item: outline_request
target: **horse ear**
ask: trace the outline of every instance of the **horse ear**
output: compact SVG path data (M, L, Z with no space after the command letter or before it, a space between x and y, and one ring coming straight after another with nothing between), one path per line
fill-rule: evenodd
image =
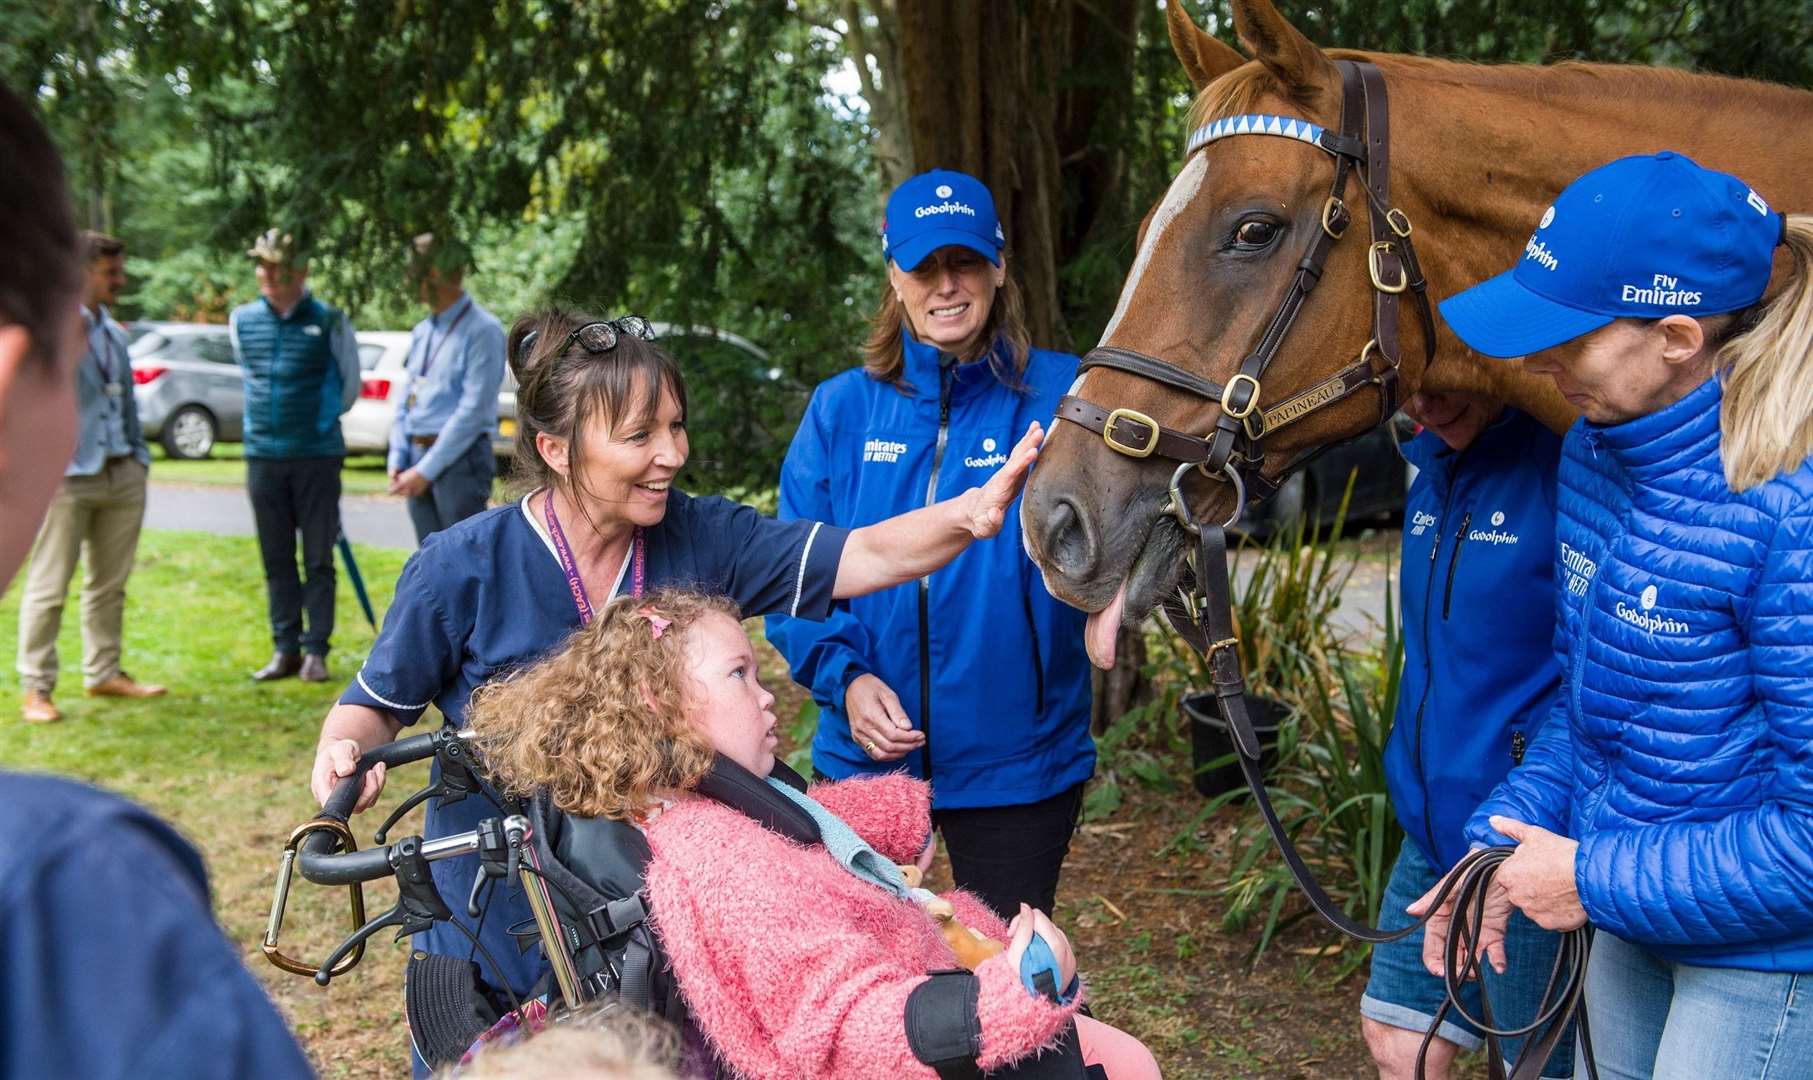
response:
M1245 58L1230 46L1195 25L1184 7L1183 0L1169 0L1167 7L1168 32L1174 51L1196 90L1200 91L1216 79L1247 62Z
M1231 5L1236 31L1242 45L1272 74L1282 83L1286 92L1294 101L1313 104L1326 95L1338 98L1339 73L1327 56L1313 43L1279 14L1271 0L1232 0Z

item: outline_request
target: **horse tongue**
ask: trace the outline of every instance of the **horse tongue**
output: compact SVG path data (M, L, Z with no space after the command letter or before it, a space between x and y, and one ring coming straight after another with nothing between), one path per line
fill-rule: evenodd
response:
M1112 669L1115 660L1117 639L1127 594L1127 584L1124 580L1117 593L1105 608L1088 616L1085 631L1085 642L1087 654L1095 666L1104 670Z

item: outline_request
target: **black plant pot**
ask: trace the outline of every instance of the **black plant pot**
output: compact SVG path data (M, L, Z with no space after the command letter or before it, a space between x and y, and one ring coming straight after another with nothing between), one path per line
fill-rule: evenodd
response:
M1237 761L1231 759L1205 769L1208 764L1228 757L1236 752L1234 741L1223 720L1212 692L1199 692L1183 699L1182 708L1191 728L1193 776L1194 787L1202 797L1209 798L1244 787L1244 779ZM1289 713L1283 702L1249 693L1245 695L1246 708L1261 746L1260 768L1262 775L1269 773L1275 763L1278 729Z

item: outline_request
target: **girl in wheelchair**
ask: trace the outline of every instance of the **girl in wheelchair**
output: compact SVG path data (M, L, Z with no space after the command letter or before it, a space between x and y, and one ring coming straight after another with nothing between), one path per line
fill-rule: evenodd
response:
M621 598L550 658L479 692L468 716L480 756L498 785L521 797L540 791L564 814L631 822L644 832L652 855L644 875L650 920L696 1029L716 1061L739 1076L759 1078L848 1078L1007 1075L1144 1080L1160 1076L1150 1052L1132 1036L1078 1013L1083 994L1069 942L1044 913L1025 908L1006 926L979 901L961 890L938 897L914 887L932 852L929 790L922 782L898 775L814 785L805 794L774 778L766 786L811 818L820 841L806 844L695 790L710 776L733 772L767 779L776 771L774 697L758 681L754 651L729 600L665 590L647 598Z

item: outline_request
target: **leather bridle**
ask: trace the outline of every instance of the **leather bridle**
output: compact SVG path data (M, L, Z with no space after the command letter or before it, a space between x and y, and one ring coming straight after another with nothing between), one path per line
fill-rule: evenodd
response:
M1316 235L1304 253L1282 303L1258 341L1226 383L1217 383L1159 358L1117 347L1096 347L1081 360L1080 369L1109 368L1150 380L1219 406L1213 430L1201 436L1178 431L1130 408L1106 409L1073 393L1061 399L1057 416L1098 434L1111 449L1128 457L1175 460L1165 511L1197 539L1191 557L1193 580L1162 605L1172 626L1205 660L1219 712L1234 742L1241 774L1293 879L1318 913L1339 931L1364 942L1382 943L1406 937L1428 921L1450 895L1456 899L1447 955L1447 1000L1436 1013L1418 1056L1419 1080L1435 1033L1453 1008L1487 1035L1489 1076L1498 1080L1506 1075L1498 1040L1524 1036L1523 1051L1512 1067L1511 1080L1537 1080L1551 1052L1577 1018L1588 1076L1597 1076L1581 998L1591 928L1564 933L1538 1017L1521 1027L1498 1027L1483 986L1478 1018L1459 1005L1461 985L1479 972L1475 946L1481 934L1485 893L1510 847L1472 850L1450 873L1426 916L1390 932L1354 920L1327 894L1297 850L1270 799L1261 767L1262 748L1246 708L1246 689L1233 622L1225 531L1241 514L1249 489L1266 496L1320 450L1298 454L1277 478L1262 475L1264 440L1281 428L1370 387L1380 394L1378 423L1387 422L1400 406L1399 297L1409 291L1422 321L1425 366L1434 356L1436 326L1405 213L1389 203L1389 137L1386 89L1379 71L1368 62L1339 60L1343 86L1341 133L1334 134L1305 121L1275 116L1245 116L1215 121L1191 137L1188 153L1225 136L1256 134L1292 138L1317 146L1335 159L1334 177ZM1357 171L1370 210L1371 242L1367 258L1374 298L1372 337L1353 364L1284 401L1262 409L1263 379L1351 220L1344 197L1348 176ZM1234 515L1224 524L1196 522L1181 485L1191 469L1235 485Z
M1114 346L1097 347L1083 357L1078 372L1104 368L1126 372L1217 405L1214 428L1202 436L1179 431L1131 408L1107 409L1074 393L1061 398L1056 416L1098 434L1112 450L1133 458L1157 457L1180 463L1172 475L1170 511L1189 532L1197 530L1180 487L1190 467L1213 479L1225 479L1236 486L1236 519L1249 492L1265 498L1315 453L1306 451L1273 478L1263 474L1264 440L1280 429L1369 387L1380 392L1378 424L1386 421L1399 409L1399 299L1408 291L1422 322L1425 363L1434 358L1435 321L1414 249L1410 218L1389 202L1389 120L1385 85L1376 67L1366 61L1335 61L1343 80L1341 131L1337 134L1302 120L1275 116L1244 116L1213 122L1190 138L1190 154L1218 139L1244 134L1291 138L1319 148L1334 158L1333 178L1316 233L1303 254L1281 304L1254 346L1225 384L1200 376L1160 358ZM1356 172L1368 204L1371 239L1366 262L1374 293L1373 333L1354 363L1286 400L1264 407L1262 381L1322 275L1328 256L1352 222L1346 199L1348 177Z

